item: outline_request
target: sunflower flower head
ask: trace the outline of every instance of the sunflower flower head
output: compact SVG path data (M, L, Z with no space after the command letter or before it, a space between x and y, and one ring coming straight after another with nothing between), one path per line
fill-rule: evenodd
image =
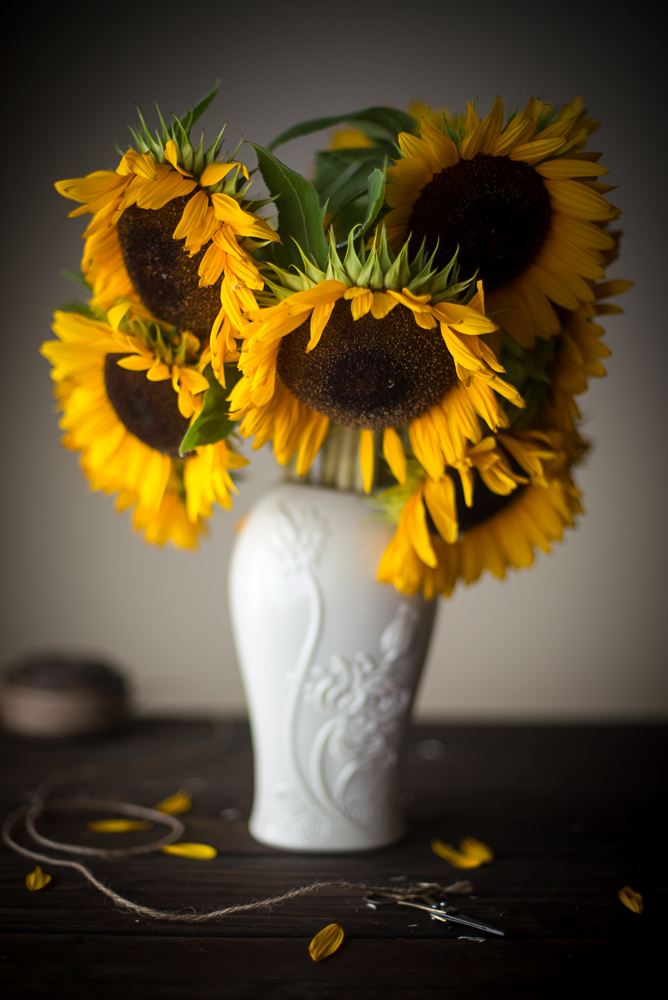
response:
M306 474L332 423L357 430L365 492L372 487L376 454L381 453L398 482L406 481L406 443L438 479L447 463L464 457L468 443L482 440L480 417L494 430L508 422L497 397L509 396L519 408L524 404L518 392L500 376L503 369L482 337L495 331L497 325L485 315L483 287L470 278L460 283L456 255L441 268L434 267L434 254L427 256L422 248L411 258L408 241L394 254L382 229L367 249L358 226L353 228L340 254L332 231L323 266L318 266L301 250L301 266L288 270L273 265L275 280L266 279L278 301L275 305L250 312L239 366L244 375L232 391L230 406L233 419L241 419L241 436L255 435L255 448L272 439L277 460L285 465L297 451L297 473Z
M197 147L191 140L191 127L215 96L216 90L168 128L158 108L160 128L152 135L141 116L141 126L130 129L136 146L123 153L115 171L102 170L56 183L59 194L82 204L70 213L70 218L90 213L93 217L86 230L82 269L93 290L92 305L105 311L126 298L158 317L201 338L208 337L213 327L237 330L243 325L243 312L257 305L255 294L264 284L252 255L258 246L279 239L267 222L255 213L267 202L247 197L251 179L246 166L235 158L239 147L227 157L222 156L223 130L207 149L202 136ZM223 362L218 351L216 358L218 373Z
M597 124L587 117L579 97L559 110L532 97L522 111L517 109L506 116L503 101L498 97L486 118L481 119L470 103L464 116L421 118L418 136L405 132L398 139L401 155L387 170L387 200L390 210L384 219L390 243L398 246L409 232L426 243L428 252L436 250L436 265L447 260L458 246L461 273L465 277L477 272L488 292L490 307L506 330L522 345L532 347L536 337L548 337L560 332L559 309L573 310L594 299L592 283L605 277L606 255L616 244L606 225L620 214L604 197L613 188L597 179L609 171L598 163L600 154L585 152L584 145Z
M539 341L528 351L504 333L498 349L508 380L520 390L527 406L519 409L510 398L502 401L508 422L477 442L468 442L464 457L450 463L438 477L421 461L409 460L407 481L376 495L372 502L383 518L396 526L396 532L381 561L378 578L404 592L450 595L458 581L469 586L487 570L502 580L509 569L529 568L534 562L536 549L547 553L582 512L581 497L572 477L572 470L589 450L578 429L579 414L573 395L585 390L588 376L606 374L599 360L608 353L599 339L604 330L590 320L595 310L585 310L567 318L563 334L551 342Z
M209 441L196 433L203 414L204 397L218 386L210 366L210 348L191 333L133 315L125 302L105 314L98 310L60 311L55 314L54 331L57 338L42 345L42 354L52 363L56 394L63 411L64 447L81 453L82 468L93 489L116 494L119 511L134 506L134 527L145 532L146 540L160 545L169 540L182 547L194 548L215 502L229 509L236 490L229 471L248 464L224 440L234 425L230 422Z

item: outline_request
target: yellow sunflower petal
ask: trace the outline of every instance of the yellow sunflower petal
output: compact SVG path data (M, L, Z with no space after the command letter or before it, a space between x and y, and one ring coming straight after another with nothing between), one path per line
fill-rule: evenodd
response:
M642 895L634 891L631 887L627 885L618 891L618 898L628 909L637 914L642 913L644 908L644 901Z
M169 140L165 146L165 158L174 168L177 171L185 177L192 177L192 174L189 173L178 164L178 149L174 140Z
M458 533L458 524L454 483L450 476L446 474L441 481L437 483L428 478L424 485L424 499L430 514L442 539L452 545L457 539Z
M504 104L500 96L497 96L491 109L484 121L484 135L479 152L490 154L492 153L503 128L504 112Z
M483 862L474 856L467 855L441 840L436 839L431 842L431 848L433 852L453 866L460 869L473 869L479 867Z
M310 423L302 436L299 447L297 465L297 475L304 475L308 472L315 457L322 445L329 429L329 418L313 411Z
M364 428L360 433L360 460L362 471L365 492L370 493L373 484L374 468L374 440L373 431Z
M383 434L383 454L393 474L400 484L406 483L406 458L404 449L401 439L395 429L391 428L386 428Z
M633 287L633 282L625 279L615 279L609 281L597 283L595 287L595 299L601 299L621 294Z
M198 191L189 199L185 206L181 219L173 233L173 238L179 240L187 237L191 231L201 224L206 214L209 204L208 195L202 191Z
M478 859L483 863L488 863L494 860L495 855L492 849L486 844L472 837L465 837L460 842L459 847L462 852L467 855Z
M219 852L215 848L209 845L198 843L189 843L183 842L161 846L160 850L165 853L170 855L192 859L205 860L209 860L215 858Z
M248 176L246 169L240 164L236 162L216 162L208 165L205 169L200 178L200 184L204 187L217 185L230 171L240 168L245 172L245 176Z
M617 213L602 196L576 180L555 180L545 179L544 184L551 196L554 205L564 214L574 218L595 221L604 221L614 218Z
M132 371L145 371L151 368L155 362L153 356L148 355L132 355L118 360L117 363L119 367ZM168 377L169 373L169 369L167 369L167 376L163 377Z
M413 452L432 479L439 480L443 472L444 462L437 430L434 425L433 418L430 413L426 413L412 420L409 429L409 437Z
M412 545L420 559L424 564L433 568L437 565L437 558L432 545L427 524L426 515L422 494L422 489L417 489L406 504L404 509L406 528Z
M125 832L147 830L151 828L153 824L147 821L142 820L120 819L108 819L88 822L87 827L91 832L100 833L121 833Z
M370 309L372 316L376 319L382 319L398 304L397 300L392 298L383 292L373 292L373 301Z
M578 177L593 177L605 175L609 173L608 169L596 163L588 161L564 157L546 161L535 166L536 172L544 177L554 179L564 179Z
M37 891L43 888L52 881L52 876L44 872L38 865L33 871L25 876L25 886L31 891Z
M329 319L334 308L335 302L328 302L323 304L315 306L311 315L310 330L310 338L306 349L307 353L313 350L319 342L323 331Z
M132 167L133 173L141 177L151 181L156 180L156 165L151 154L147 152L138 156L134 161Z
M190 790L186 788L181 788L178 792L166 798L154 806L155 810L171 815L179 815L188 811L192 808L192 796Z
M318 932L312 940L309 946L309 952L312 959L316 962L320 961L337 951L344 939L344 932L340 925L336 923L331 923Z

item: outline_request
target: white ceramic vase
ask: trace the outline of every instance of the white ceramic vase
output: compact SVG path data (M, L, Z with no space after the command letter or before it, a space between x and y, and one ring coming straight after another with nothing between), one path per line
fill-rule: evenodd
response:
M399 802L401 757L408 726L410 710L431 635L436 606L419 595L406 596L376 581L377 566L393 529L378 519L363 498L356 494L286 482L272 489L252 510L235 544L231 562L229 589L233 630L244 682L253 740L255 787L249 832L260 842L283 849L315 852L368 850L394 842L405 834L405 823Z

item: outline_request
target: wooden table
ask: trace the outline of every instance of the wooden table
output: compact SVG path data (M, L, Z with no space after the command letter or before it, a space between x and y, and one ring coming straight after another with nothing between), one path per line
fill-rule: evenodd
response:
M148 921L118 910L74 872L52 868L53 882L41 892L28 892L23 881L32 863L3 847L0 979L8 984L4 997L133 998L244 998L286 1000L488 997L611 997L646 993L651 967L662 958L661 911L665 901L665 828L660 816L668 729L656 726L416 726L411 733L404 794L410 829L407 840L391 848L364 855L295 855L256 845L245 829L251 803L251 753L247 726L237 723L231 744L219 757L175 768L102 781L68 791L152 805L186 783L194 791L194 807L186 817L186 840L212 844L220 852L214 861L196 861L154 854L114 862L94 860L90 866L101 879L127 898L153 907L210 909L260 898L317 880L344 879L381 885L401 878L448 883L469 876L475 889L457 902L462 912L506 931L503 939L432 921L427 914L392 905L373 912L356 893L326 890L282 905L196 927ZM126 733L102 740L48 746L1 737L2 805L5 814L29 798L29 792L52 771L88 760L137 759L142 755L186 747L207 738L208 722L139 721ZM472 872L457 872L429 849L434 837L453 843L470 834L492 845L497 860ZM93 835L86 830L86 816L49 813L40 827L56 839L115 846L155 834ZM345 940L337 954L317 964L310 959L307 946L318 929L335 920L345 929ZM616 892L627 883L645 896L645 912L638 916L621 905ZM223 810L237 810L242 818L220 818Z

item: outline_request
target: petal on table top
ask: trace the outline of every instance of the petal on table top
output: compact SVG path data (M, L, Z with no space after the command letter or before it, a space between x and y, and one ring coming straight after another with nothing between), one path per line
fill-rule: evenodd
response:
M336 923L331 923L325 927L315 935L309 946L309 952L312 959L317 962L333 954L340 946L344 937L344 932L340 925Z
M184 843L166 844L159 849L163 852L172 855L194 859L207 860L215 858L218 853L216 849L209 845L197 843Z
M190 790L186 786L173 795L166 798L153 807L159 811L171 815L178 815L189 811L192 807L192 798Z
M431 846L433 852L456 868L465 869L477 868L483 863L476 858L468 856L457 850L453 847L440 840L437 839L432 841Z
M642 895L634 891L631 887L627 885L618 892L618 896L621 902L631 911L638 914L642 913L644 908L644 903Z
M153 823L143 820L119 819L108 819L88 822L87 826L90 831L96 833L120 833L141 830L147 830L151 828Z
M494 860L495 855L492 849L486 844L472 837L465 837L460 842L459 847L460 851L468 856L479 858L482 863L488 863Z
M38 865L33 871L25 876L25 883L27 888L31 891L36 891L42 889L52 881L52 876L42 871L42 870Z
M469 869L476 868L494 859L494 854L489 846L474 838L468 837L461 840L458 850L442 841L437 839L433 840L431 845L433 852L455 867L463 869Z

